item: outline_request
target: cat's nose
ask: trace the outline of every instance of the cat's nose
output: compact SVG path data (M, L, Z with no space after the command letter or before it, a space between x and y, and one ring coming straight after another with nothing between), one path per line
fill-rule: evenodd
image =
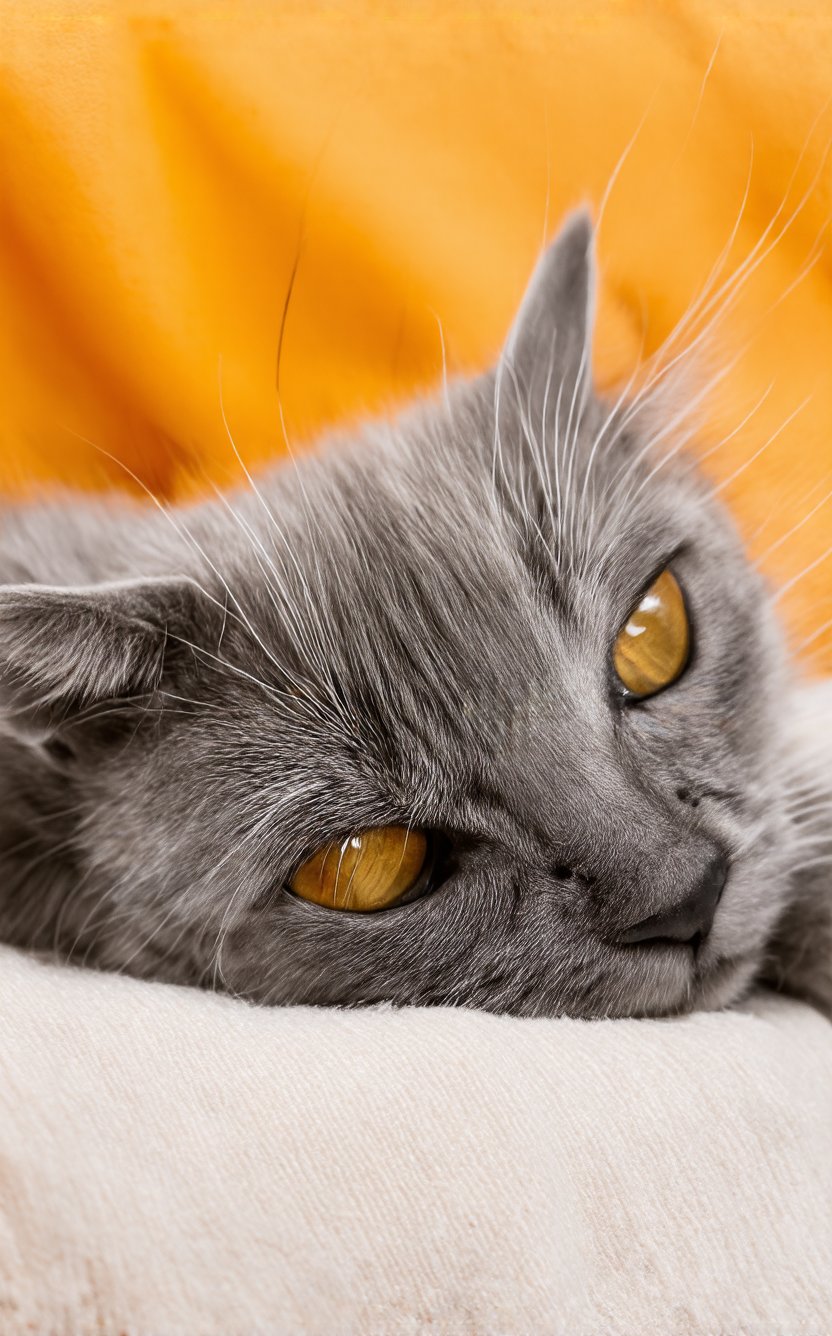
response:
M669 908L632 925L623 932L619 940L624 944L660 942L688 943L696 947L709 934L717 906L727 878L728 862L720 853L712 858L692 890Z

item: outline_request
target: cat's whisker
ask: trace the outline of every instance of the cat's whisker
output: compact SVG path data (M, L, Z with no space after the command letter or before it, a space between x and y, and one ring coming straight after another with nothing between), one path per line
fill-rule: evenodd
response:
M446 343L442 321L438 313L429 307L437 325L440 340L442 375L443 397L446 410L451 415L451 404L448 380Z
M678 153L676 161L682 158L688 143L693 133L704 99L706 87L716 61L724 35L724 27L720 31L703 75L690 124Z
M551 499L546 489L546 476L543 463L545 453L542 444L538 444L530 418L524 409L520 385L514 367L510 364L507 371L511 378L518 410L520 414L524 440L528 446L528 450L540 480L548 506L552 528L553 538L555 533L555 523L551 505ZM545 549L547 546L546 539L534 514L523 484L521 500L523 512L527 523L531 525Z
M739 353L719 369L699 390L697 394L686 400L684 404L661 428L648 438L641 448L615 476L615 486L619 485L624 478L634 475L644 458L655 451L656 445L676 431L676 429L695 409L699 408L716 387L730 375L739 361L743 353Z
M767 400L776 382L772 380L751 408L734 428L725 435L717 442L704 451L697 453L697 464L700 465L720 451L736 437L747 425Z
M700 309L710 294L713 286L722 270L736 239L745 211L750 192L753 168L754 147L752 138L749 166L738 212L727 240L718 254L704 284L648 361L648 374L645 382L631 401L622 424L623 429L632 421L642 402L648 398L654 398L657 386L670 375L689 353L689 345L685 345L667 364L662 360L680 339L689 325L694 323Z
M318 553L318 545L312 537L312 521L316 523L322 546L325 550L327 536L310 503L302 471L299 467L291 442L286 424L281 387L282 358L290 306L298 274L304 237L305 217L309 196L304 202L301 229L282 309L279 330L275 369L275 389L280 427L287 454L292 465L302 500L304 517L311 550L312 560L323 602L324 587ZM226 428L234 450L245 473L256 493L258 492L249 472L245 467L226 423ZM218 370L220 385L220 395L222 398L222 361L220 357ZM267 514L271 513L265 499L260 497ZM315 606L310 594L309 607ZM272 521L276 526L276 520L272 515Z
M826 561L832 554L832 544L830 544L821 554L779 588L772 598L772 603L776 605L785 596L800 582Z
M295 603L256 534L238 513L219 489L215 489L218 498L249 541L254 558L263 576L268 595L282 625L288 624L294 631L294 645L304 649L311 663L317 670L322 680L332 688L331 673L324 643L309 638L309 629L296 612ZM333 691L333 708L325 707L323 703L315 698L308 683L298 678L288 667L284 666L283 675L300 695L315 705L334 722L340 715L339 703ZM271 574L271 579L260 559L259 552L263 553Z
M585 378L588 372L591 344L591 328L588 321L584 332L583 347L571 398L565 431L564 447L567 454L567 472L565 484L565 493L569 506L568 514L569 532L568 550L569 556L570 573L575 573L574 554L577 531L577 498L575 494L575 466L578 453L577 445L579 432L583 419L585 403Z
M773 251L797 219L822 178L824 167L832 145L832 140L827 144L817 169L806 191L770 245L765 244L786 206L799 170L817 126L830 100L829 97L815 118L804 141L779 205L760 237L746 257L717 291L696 313L696 320L704 318L713 310L724 314L726 298L730 298L732 306L735 297L759 266ZM728 251L733 243L750 189L751 169L750 163L746 190L738 219L729 242ZM705 327L706 331L713 324L711 320ZM685 356L688 350L684 349L680 356ZM681 328L677 325L677 336Z
M620 155L610 175L600 201L595 226L596 235L600 230L612 192L622 170L641 133L655 102L658 90L655 90L651 96L636 128Z
M554 421L554 443L553 458L555 470L555 481L559 538L558 543L558 562L561 556L562 544L563 494L561 476L560 453L560 430L561 410L564 382L561 377L556 398Z
M721 481L714 489L716 496L728 488L758 460L770 447L790 424L811 401L813 395L807 395L804 399L784 420L760 447L745 461L726 478Z
M292 693L283 691L241 668L182 636L171 634L171 639L191 649L197 657L204 658L217 665L225 672L234 674L255 685L275 700L285 703L290 703L304 712L304 706L302 701Z
M556 521L553 501L552 478L549 463L549 453L546 436L548 416L548 406L554 370L554 366L551 362L547 372L541 411L540 437L541 443L541 458L545 476L544 490L551 530L552 554L556 569L560 573L560 546L558 534L560 514Z
M800 655L832 628L832 617L823 623L812 633L802 641L799 644L796 648L796 653Z
M327 642L327 628L321 622L308 579L271 507L266 500L247 467L233 437L225 410L222 383L222 359L220 356L218 368L218 385L221 416L228 440L235 457L254 495L265 514L271 529L278 535L298 577L305 601L321 644L321 662L325 663L327 659L327 648L331 649L331 631L329 646ZM299 482L307 516L307 532L309 503L297 463L292 455L296 476ZM317 547L313 544L319 588L323 586L317 555Z
M587 492L598 452L605 435L616 419L621 409L629 400L630 393L636 380L642 359L647 330L643 327L640 351L630 376L624 384L594 438L590 448L584 472L584 480L580 503L580 509L584 510ZM588 562L591 540L596 534L596 515L594 507L591 519L585 526L586 548L586 557ZM610 439L611 444L616 438L614 433ZM587 573L585 564L581 575Z
M778 550L808 523L832 498L832 489L829 489L817 504L784 534L768 547L752 563L756 568L760 568L773 553Z
M492 499L496 518L500 521L504 521L506 517L506 509L501 504L497 480L498 470L503 483L510 495L512 486L511 479L505 466L502 448L501 425L501 416L503 401L502 382L506 367L510 364L509 355L504 351L498 360L494 378L493 407L494 425L492 455L491 478ZM524 536L517 526L513 516L509 515L509 520L522 540Z
M239 610L239 614L234 614L213 595L193 578L192 582L202 595L216 606L223 608L224 615L237 615L252 636L275 667L280 668L280 664L271 654L246 615L243 606L220 571L184 524L177 524L168 507L162 504L152 491L133 471L115 456L103 448L84 437L79 438L109 458L120 467L139 485L182 540L195 550L220 581L229 597Z
M832 145L832 141L826 146L819 166L807 190L772 242L765 248L765 242L785 206L795 177L811 137L811 130L794 169L780 205L756 244L734 272L697 313L696 320L703 319L713 310L713 315L690 343L648 381L635 397L622 425L627 425L635 409L645 396L654 393L656 384L680 363L690 357L693 352L710 334L717 322L725 317L756 270L770 255L794 223L811 196L821 176ZM807 261L797 276L779 296L766 313L761 324L810 272L820 257L819 241L826 226L825 222ZM678 335L683 323L689 323L683 318L673 332L674 340Z

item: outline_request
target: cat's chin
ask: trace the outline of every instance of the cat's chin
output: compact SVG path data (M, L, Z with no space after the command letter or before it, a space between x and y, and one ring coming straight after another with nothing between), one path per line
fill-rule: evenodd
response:
M751 989L759 973L760 959L756 953L747 953L739 956L720 959L705 969L696 982L690 1009L711 1011L723 1009L742 1000Z
M692 1012L721 1010L738 1002L748 993L759 973L760 961L758 952L747 951L736 955L716 955L709 957L707 949L697 956L687 945L669 945L641 948L643 956L639 964L642 969L649 965L652 978L633 990L630 1002L613 1011L605 1010L602 1014L609 1017L662 1018L685 1015ZM660 973L656 971L658 953L662 956ZM559 1014L571 1014L567 1006Z

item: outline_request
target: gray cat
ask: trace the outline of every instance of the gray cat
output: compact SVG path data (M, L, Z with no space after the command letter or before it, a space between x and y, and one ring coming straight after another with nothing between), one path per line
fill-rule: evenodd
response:
M792 690L770 599L744 555L731 524L680 448L680 428L659 387L610 403L593 394L589 372L593 283L591 223L576 214L541 259L496 370L447 387L444 398L268 473L244 490L179 510L76 498L5 511L0 534L0 935L9 942L145 977L224 989L260 1002L461 1004L527 1015L658 1015L730 1004L761 975L832 1010L832 766L790 735Z

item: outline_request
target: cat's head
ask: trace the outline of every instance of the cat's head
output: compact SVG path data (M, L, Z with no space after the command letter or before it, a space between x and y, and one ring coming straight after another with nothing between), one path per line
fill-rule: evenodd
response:
M790 852L776 773L781 654L767 599L727 518L680 449L686 405L669 408L653 389L634 399L600 399L591 388L592 227L577 214L542 258L495 370L448 387L440 400L256 480L256 487L175 515L178 537L158 515L143 520L147 579L61 591L21 587L0 596L5 686L59 771L78 816L70 841L75 879L63 932L105 965L216 984L267 1002L463 1004L527 1014L654 1015L728 1001L750 981L786 892Z

